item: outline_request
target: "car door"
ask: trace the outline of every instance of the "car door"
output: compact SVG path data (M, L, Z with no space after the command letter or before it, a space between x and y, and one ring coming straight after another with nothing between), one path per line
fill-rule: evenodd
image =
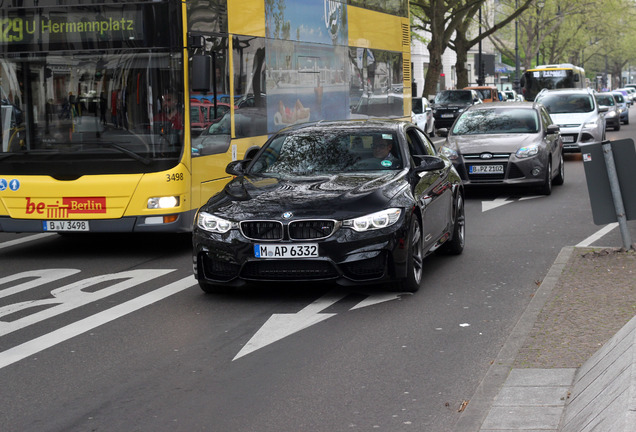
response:
M417 174L419 178L414 186L414 194L417 204L421 208L422 218L423 246L424 250L429 249L447 230L451 215L452 198L452 187L449 176L450 163L446 163L445 169L421 172ZM434 147L422 132L415 128L410 128L406 131L409 150L412 155L435 155Z

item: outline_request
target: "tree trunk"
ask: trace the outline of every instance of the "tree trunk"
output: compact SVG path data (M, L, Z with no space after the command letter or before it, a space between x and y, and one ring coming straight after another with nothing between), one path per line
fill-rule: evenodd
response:
M468 70L466 66L468 62L468 50L470 49L464 33L458 31L455 38L456 60L456 64L457 88L461 89L470 85L468 74ZM479 65L475 61L475 69L473 73L476 78L479 72Z

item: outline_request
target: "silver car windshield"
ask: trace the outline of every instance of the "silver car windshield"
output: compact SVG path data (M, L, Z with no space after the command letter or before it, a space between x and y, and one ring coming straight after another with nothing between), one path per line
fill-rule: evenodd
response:
M483 109L464 112L458 119L453 128L452 133L456 135L500 134L520 134L537 133L539 126L537 112L533 109L513 108L511 109Z
M551 114L570 113L584 113L594 111L594 103L591 95L583 94L547 94L540 98L539 102L544 105Z

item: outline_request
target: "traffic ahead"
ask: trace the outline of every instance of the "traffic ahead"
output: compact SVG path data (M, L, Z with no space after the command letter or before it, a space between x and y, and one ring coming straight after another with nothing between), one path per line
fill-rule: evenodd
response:
M206 295L198 288L192 274L190 235L116 235L0 234L0 415L4 431L75 431L98 430L181 431L204 430L235 431L327 430L450 431L515 325L562 247L576 245L619 246L621 237L616 230L603 231L593 224L580 154L565 155L566 182L547 197L511 187L466 192L466 247L462 255L449 259L432 254L425 262L419 291L414 294L390 292L379 286L344 288L325 283L258 284L229 294ZM634 137L633 122L617 131L607 131L608 139Z

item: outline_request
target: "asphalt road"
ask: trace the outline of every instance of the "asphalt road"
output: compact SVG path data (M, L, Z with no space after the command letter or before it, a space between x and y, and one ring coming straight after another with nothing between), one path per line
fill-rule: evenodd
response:
M562 247L583 244L621 246L617 228L602 236L592 219L581 155L566 156L566 180L547 197L524 190L469 191L467 198L467 247L461 257L428 256L421 290L413 295L390 293L379 287L345 289L326 285L265 285L226 295L204 295L191 276L190 237L171 235L103 235L71 236L0 233L0 422L2 431L217 431L221 432L342 431L451 431L465 402L469 400ZM636 117L618 132L607 132L610 139L634 137Z

